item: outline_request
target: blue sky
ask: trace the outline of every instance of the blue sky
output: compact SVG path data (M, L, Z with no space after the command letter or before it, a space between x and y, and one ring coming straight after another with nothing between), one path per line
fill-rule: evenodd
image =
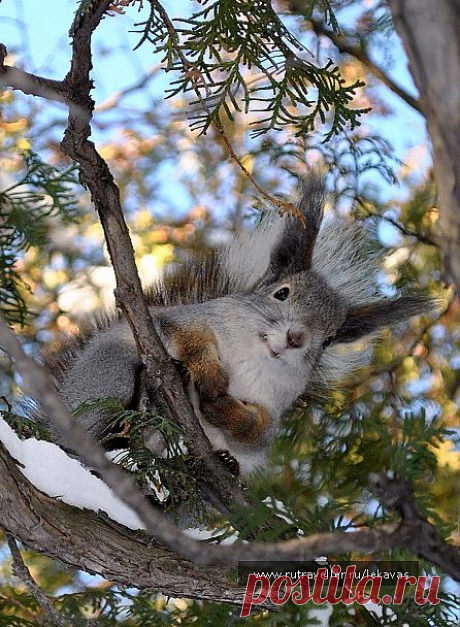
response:
M56 79L62 79L68 70L70 59L70 42L67 33L78 3L74 0L3 0L0 5L1 38L10 52L15 52L14 62L25 69ZM151 45L147 43L137 50L132 52L140 36L130 31L135 30L135 23L144 19L145 13L139 14L131 8L124 16L107 17L96 31L93 48L98 51L97 57L98 61L93 73L95 88L93 94L97 103L101 103L112 94L131 85L144 76L149 69L160 62L159 55L153 54ZM379 133L391 142L396 157L404 162L414 147L428 143L423 117L384 87L377 87L378 91L396 114L386 117L373 114L365 116L363 123L370 131ZM392 78L415 96L416 91L410 76L404 51L397 37L393 36L384 48L370 51L376 60L383 65L390 63L388 71ZM159 74L142 92L137 92L131 101L134 107L147 104L149 107L154 100L162 97L172 75ZM177 164L164 163L165 179L169 182L165 196L174 194L175 207L184 211L188 209L190 200L181 185L171 184L176 178ZM373 174L365 175L378 185L383 198L406 195L404 188L395 188L384 182L380 176ZM199 5L188 0L167 0L164 4L172 16L182 14ZM93 136L97 142L117 132L116 125L106 124L106 131L98 130L96 122L93 126ZM342 23L351 21L365 3L357 1L356 5L341 15ZM420 170L424 171L429 164L428 149L425 156L420 157ZM393 227L385 227L388 244L395 235ZM63 107L63 105L46 103L46 114L51 113L53 107ZM95 121L107 119L102 113L96 114ZM205 140L197 137L197 142Z
M26 69L58 79L64 76L69 66L70 51L67 33L73 14L79 3L75 0L3 0L0 5L1 38L10 51L16 49L18 64ZM131 8L124 17L106 18L98 29L95 36L95 48L110 50L110 54L99 56L97 67L94 72L95 84L94 95L98 103L117 90L128 86L144 75L149 68L159 61L158 55L152 54L152 48L147 43L134 53L130 53L138 41L138 36L128 31L134 30L134 24L143 17ZM375 115L367 117L366 124L376 128L392 141L398 157L403 158L409 149L425 140L426 136L424 123L421 116L398 98L383 88L387 102L397 110L397 114L386 119ZM390 43L392 66L389 70L390 76L413 94L417 93L408 71L406 57L398 39L395 35ZM164 4L171 9L172 15L182 13L194 5L188 0L169 1ZM150 88L156 93L168 82L163 79ZM381 64L386 62L379 50L373 50L372 54ZM350 11L346 19L351 19L355 11Z

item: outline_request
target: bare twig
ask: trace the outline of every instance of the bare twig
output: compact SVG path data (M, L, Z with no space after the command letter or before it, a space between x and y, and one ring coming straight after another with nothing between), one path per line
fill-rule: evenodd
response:
M0 400L6 405L7 409L8 412L12 412L13 407L12 405L6 396L2 395L4 396L0 396Z
M5 537L13 559L12 573L22 581L37 600L46 615L51 623L60 627L68 627L68 623L60 613L55 608L51 600L38 585L33 578L29 570L24 562L20 551L13 536L6 531Z
M156 75L161 67L161 65L157 64L149 69L140 79L131 85L110 95L102 102L95 107L95 111L99 112L108 110L118 105L123 98L145 87Z
M367 214L366 218L377 218L387 222L399 230L402 235L415 238L422 244L438 247L440 246L437 241L428 235L411 229L406 227L396 220L388 216L382 215L377 212L372 211L363 201L356 197L356 200Z

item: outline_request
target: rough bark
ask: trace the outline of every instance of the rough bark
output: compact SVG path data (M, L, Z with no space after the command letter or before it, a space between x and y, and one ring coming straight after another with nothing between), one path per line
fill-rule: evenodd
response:
M411 71L420 95L420 104L427 121L427 126L432 140L434 167L438 188L442 237L441 243L446 267L457 287L460 288L460 0L389 0L396 29L402 39L409 58Z
M122 310L130 325L146 369L158 412L167 419L183 427L185 443L192 454L203 458L204 476L211 477L202 487L215 508L226 513L234 502L244 503L245 499L241 488L227 470L212 457L212 448L199 423L184 389L177 370L165 350L156 332L145 302L134 258L134 252L121 205L119 190L107 165L98 152L93 142L89 141L94 102L90 95L93 85L90 75L92 68L92 35L110 4L111 0L101 0L83 16L78 27L73 29L73 38L71 68L65 79L69 94L73 95L70 101L68 123L61 146L63 151L80 165L80 179L82 184L90 190L92 199L100 218L117 282L115 293L117 303Z
M58 612L54 606L53 600L44 593L42 589L38 586L25 563L16 542L16 539L7 532L5 532L6 541L12 556L12 574L20 579L30 592L36 599L39 604L49 623L58 627L68 627L68 623L62 615Z
M174 596L221 601L237 604L242 602L242 591L225 578L225 571L220 567L198 568L172 551L144 532L131 530L111 520L104 514L72 507L41 492L28 481L4 446L0 442L0 474L2 481L0 492L0 526L30 548L42 552L68 565L122 584Z

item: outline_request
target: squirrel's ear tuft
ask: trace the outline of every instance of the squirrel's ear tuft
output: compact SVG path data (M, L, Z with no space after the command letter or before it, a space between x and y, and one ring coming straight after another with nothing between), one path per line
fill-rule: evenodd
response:
M351 342L386 327L394 325L404 321L413 316L434 311L439 303L436 299L421 294L405 296L395 299L388 299L379 301L366 305L365 304L352 306L348 309L346 319L334 337L333 343Z
M297 216L292 214L285 216L284 220L285 224L279 240L275 245L270 256L270 262L264 280L265 284L276 282L285 276L301 272L310 269L314 247L321 224L323 214L325 195L324 180L320 173L314 170L309 170L305 176L299 180L295 196L294 203L304 217L304 221Z

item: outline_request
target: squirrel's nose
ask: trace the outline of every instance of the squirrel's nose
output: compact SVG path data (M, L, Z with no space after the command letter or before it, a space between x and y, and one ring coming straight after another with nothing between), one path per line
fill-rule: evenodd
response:
M287 344L289 348L302 348L304 344L305 338L304 333L290 330L287 333Z

